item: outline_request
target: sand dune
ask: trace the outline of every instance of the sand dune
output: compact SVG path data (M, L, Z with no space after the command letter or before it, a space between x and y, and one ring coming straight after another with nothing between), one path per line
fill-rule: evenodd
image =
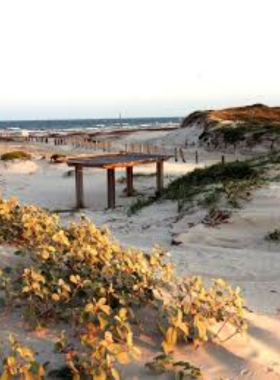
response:
M83 212L98 225L106 224L111 228L113 233L123 244L136 246L148 250L155 244L159 243L171 252L172 257L178 268L178 275L200 275L209 280L215 277L224 278L234 285L242 287L248 308L254 312L248 314L250 328L244 337L237 336L225 343L208 343L197 351L189 347L179 347L175 355L201 367L206 379L280 379L280 271L279 246L268 242L264 238L267 233L280 226L280 182L274 182L254 192L252 200L233 212L229 222L213 228L200 223L206 214L205 210L197 210L178 218L177 204L169 201L153 205L130 217L126 214L127 206L134 200L124 196L123 191L125 185L119 182L117 186L117 208L113 211L106 210L106 179L105 172L101 170L87 170L85 177L85 192L87 209ZM30 162L1 165L0 178L1 193L4 197L17 196L22 202L46 207L52 210L70 211L60 215L63 221L75 219L79 214L72 214L75 204L74 179L66 164L53 165L44 160L36 159ZM52 359L52 347L55 331L47 331L43 337L30 334L14 314L12 318L1 315L0 334L3 339L11 330L48 358ZM141 363L130 366L123 373L124 379L152 379L155 377L148 373L143 364L155 352L150 348L144 349ZM166 164L166 182L196 167L191 158L184 164L171 161ZM135 187L139 193L152 194L155 189L155 176L150 176L135 177ZM0 265L17 265L17 258L11 254L12 249L2 245L0 249ZM221 155L203 152L200 166L219 161ZM153 173L155 168L151 165L137 168L136 173ZM118 179L124 176L124 172L120 170L117 175ZM174 238L179 245L172 245ZM165 375L158 379L167 379Z

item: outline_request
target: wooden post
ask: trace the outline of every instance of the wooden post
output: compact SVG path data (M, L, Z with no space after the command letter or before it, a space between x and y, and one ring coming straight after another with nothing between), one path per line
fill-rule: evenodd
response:
M131 166L126 168L126 173L127 191L127 196L132 196L133 194L133 166Z
M159 195L160 195L164 186L164 162L162 161L157 161L156 165L157 179L157 189L156 194Z
M225 164L225 157L226 156L222 155L221 160L222 164Z
M183 163L184 162L185 164L186 161L184 155L182 147L181 149L180 147L179 152Z
M178 151L176 147L175 150L174 154L175 158L175 162L178 162Z
M75 171L76 189L76 198L77 208L84 208L84 203L83 184L83 167L81 166L75 166Z
M108 204L108 208L115 208L115 169L107 169L107 182L108 190L107 188Z
M196 151L195 154L195 163L198 164L199 162L199 158L198 151Z

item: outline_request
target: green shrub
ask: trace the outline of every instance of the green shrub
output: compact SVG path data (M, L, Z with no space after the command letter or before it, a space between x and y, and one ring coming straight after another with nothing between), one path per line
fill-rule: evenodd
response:
M252 189L257 187L262 183L260 173L254 166L258 166L254 160L228 163L220 163L201 169L197 169L178 178L171 182L164 190L162 196L152 197L140 197L128 207L128 215L134 214L143 208L150 205L156 201L160 201L164 199L170 199L178 202L178 211L181 212L187 201L190 205L194 200L199 204L205 207L216 205L224 194L231 205L237 207L238 205L238 200L248 198L249 193Z
M230 144L234 144L245 139L246 129L247 128L241 127L231 128L227 127L222 129L221 130L225 142Z
M184 196L191 196L203 191L206 186L222 183L228 181L238 181L256 178L259 176L257 171L251 167L248 162L237 162L233 162L224 164L220 163L201 169L197 169L171 182L164 192L163 197L170 199L177 200Z
M1 160L4 161L21 160L29 160L32 158L31 154L28 153L23 151L14 151L12 152L8 152L1 155Z
M130 216L137 213L138 212L143 208L148 206L152 204L156 201L157 197L156 196L150 197L145 197L141 196L143 197L138 197L133 203L129 205L127 213Z
M259 172L253 168L251 163L247 161L240 162L239 161L224 164L220 163L201 169L195 169L194 171L176 179L164 190L163 199L170 199L178 202L178 212L182 211L187 202L190 206L194 202L205 207L217 205L223 194L227 201L233 206L237 207L239 199L245 199L245 193L261 184Z
M275 229L274 231L267 234L265 238L268 241L279 243L280 241L280 231L279 229Z
M263 137L272 135L276 138L278 138L280 133L280 123L275 121L266 119L264 118L260 119L256 118L247 118L244 120L238 120L237 118L238 124L236 125L222 126L218 126L216 129L207 131L203 133L204 140L211 135L212 138L218 137L222 137L225 143L231 144L235 144L242 141L246 140L254 144L260 142Z
M247 179L236 181L230 181L224 182L222 186L222 190L225 195L227 200L230 205L236 208L240 207L240 206L239 202L243 200L246 201L246 200L250 200L251 196L251 191L256 188L260 186L263 182L263 180L259 177L255 177Z

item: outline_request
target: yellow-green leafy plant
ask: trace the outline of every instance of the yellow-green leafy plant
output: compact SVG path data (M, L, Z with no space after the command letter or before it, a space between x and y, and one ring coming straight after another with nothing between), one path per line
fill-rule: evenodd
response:
M57 216L49 214L40 208L31 207L20 207L15 199L0 202L0 221L1 239L20 246L22 255L26 254L33 264L28 268L24 268L21 273L22 295L39 304L54 312L58 311L60 303L65 303L67 308L80 307L85 305L88 299L95 297L107 297L111 303L116 306L139 303L143 300L153 299L153 289L158 285L169 280L172 272L172 264L164 262L164 253L159 248L154 250L150 256L136 249L126 249L113 239L107 229L98 229L88 220L83 218L76 224L72 224L67 227L61 227Z
M163 351L167 354L173 351L176 344L179 340L190 342L197 346L210 339L219 337L225 325L232 325L234 328L234 334L243 332L247 327L245 320L244 309L244 302L240 294L240 288L233 289L222 280L215 280L213 284L208 288L205 287L201 279L197 277L192 277L181 282L176 290L176 295L166 302L163 302L162 306L161 319L159 325L164 337L162 345ZM214 330L220 325L217 331Z
M132 328L128 319L129 310L122 308L116 313L106 304L106 300L103 298L86 305L81 318L80 331L80 337L81 345L80 349L69 352L67 356L67 363L73 374L78 378L85 375L91 376L95 379L120 379L117 365L124 365L138 359L140 355L140 351L134 345Z
M36 359L36 355L33 350L26 346L21 345L14 336L10 335L9 338L10 348L10 352L6 355L1 354L2 368L2 372L0 378L0 380L10 380L18 378L24 380L29 380L33 379L39 380L43 379L45 372L45 365L40 364Z
M16 199L4 200L0 198L0 241L12 244L18 248L15 253L24 256L23 264L13 271L10 282L5 276L2 285L10 293L9 297L20 306L34 326L46 324L54 321L71 322L71 333L61 335L56 347L67 355L67 364L75 380L88 376L96 380L119 379L119 367L139 357L140 352L136 346L134 337L137 324L135 311L142 307L154 307L159 317L159 325L163 334L163 350L167 354L173 351L177 342L183 340L197 345L217 335L226 324L232 324L237 332L243 331L245 327L243 311L243 303L238 289L234 290L220 280L215 282L210 288L206 288L198 277L183 281L175 280L173 264L167 260L167 254L158 246L148 254L134 248L126 248L114 240L107 228L98 228L89 220L83 217L76 223L62 226L57 215L51 214L40 208L32 206L21 206ZM179 370L188 371L187 365L178 366ZM72 343L67 346L67 339ZM215 327L219 328L213 333Z

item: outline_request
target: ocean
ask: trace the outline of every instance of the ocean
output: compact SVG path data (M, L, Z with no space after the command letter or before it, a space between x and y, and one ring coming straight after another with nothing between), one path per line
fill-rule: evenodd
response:
M95 129L110 128L147 128L164 127L177 125L181 122L181 118L177 117L160 117L158 118L134 118L112 119L80 119L58 120L42 120L20 121L0 121L0 130L11 130L18 129L32 131L73 130Z

